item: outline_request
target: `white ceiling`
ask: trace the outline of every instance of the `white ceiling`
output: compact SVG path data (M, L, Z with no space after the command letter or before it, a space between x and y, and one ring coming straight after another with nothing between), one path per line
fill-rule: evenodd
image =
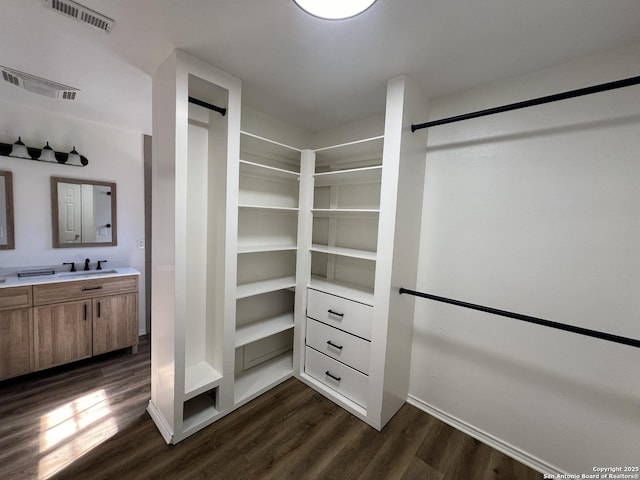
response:
M385 80L402 73L410 74L421 84L427 96L434 98L494 80L542 69L578 57L640 42L640 0L379 0L363 15L344 21L324 21L305 14L290 0L78 0L84 5L114 19L117 24L109 35L43 8L41 0L0 0L0 64L82 89L75 102L55 100L30 93L0 81L0 98L151 134L151 75L174 48L180 48L242 79L244 103L260 111L313 131L383 112Z

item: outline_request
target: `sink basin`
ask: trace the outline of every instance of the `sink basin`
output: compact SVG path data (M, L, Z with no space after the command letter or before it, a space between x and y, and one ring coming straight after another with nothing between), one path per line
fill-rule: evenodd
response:
M86 278L100 276L110 274L119 273L114 269L108 269L104 270L92 270L86 271L66 272L58 273L56 277L63 278Z

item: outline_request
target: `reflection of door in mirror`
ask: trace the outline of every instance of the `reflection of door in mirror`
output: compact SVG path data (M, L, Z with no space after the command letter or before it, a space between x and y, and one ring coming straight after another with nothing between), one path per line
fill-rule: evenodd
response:
M0 171L0 249L15 249L14 240L13 205L12 173L7 171Z
M81 194L81 184L58 183L58 193L59 231L61 243L82 243L81 237L82 233L81 226L81 209L82 205Z

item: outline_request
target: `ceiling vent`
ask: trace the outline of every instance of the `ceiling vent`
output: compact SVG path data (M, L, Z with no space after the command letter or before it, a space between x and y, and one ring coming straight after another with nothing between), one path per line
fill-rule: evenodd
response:
M21 87L30 92L35 93L52 98L58 98L68 100L74 100L79 89L38 77L30 74L6 67L0 66L2 73L2 78L7 82L19 87Z
M116 22L114 20L84 6L79 4L72 0L42 0L43 5L47 8L103 31L110 32Z

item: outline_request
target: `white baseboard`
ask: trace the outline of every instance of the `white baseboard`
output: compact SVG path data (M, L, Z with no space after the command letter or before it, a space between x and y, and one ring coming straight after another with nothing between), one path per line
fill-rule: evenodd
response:
M154 403L150 399L147 409L147 411L152 418L162 436L167 444L171 444L173 440L173 434L172 430L169 426L161 412L157 409Z
M566 473L555 467L500 439L469 424L464 421L445 412L409 394L406 402L472 437L529 467L541 473L558 475Z

